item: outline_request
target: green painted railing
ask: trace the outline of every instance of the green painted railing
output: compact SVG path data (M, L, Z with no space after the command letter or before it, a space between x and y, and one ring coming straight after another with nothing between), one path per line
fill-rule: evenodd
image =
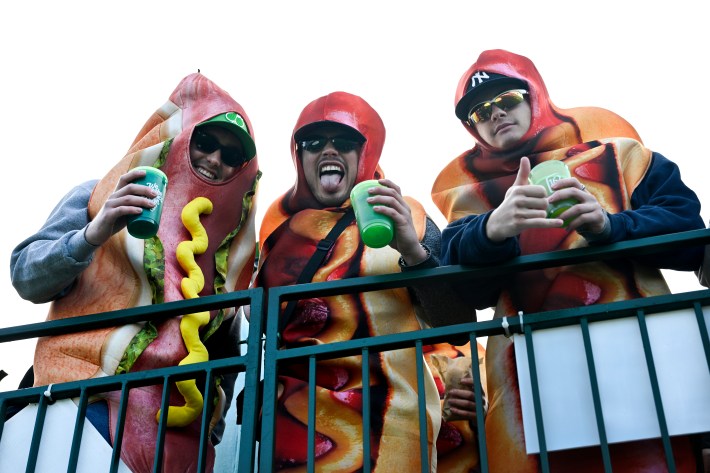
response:
M68 471L75 471L88 397L99 392L121 391L119 421L115 435L111 472L117 469L128 391L133 387L160 384L164 386L162 413L167 411L167 385L181 379L205 378L203 390L206 400L211 398L214 377L226 373L243 373L245 390L243 421L238 443L238 472L273 471L276 390L279 365L304 361L309 368L308 445L308 471L315 472L315 367L318 360L355 355L363 356L363 379L369 379L367 358L376 352L414 347L417 353L418 391L423 392L423 345L448 341L452 336L467 334L473 348L480 338L512 332L525 335L528 352L542 471L550 471L536 371L532 335L536 330L571 325L580 326L583 335L602 455L606 472L612 472L589 332L589 323L624 318L636 318L640 327L669 471L676 471L652 356L645 326L645 317L650 314L692 308L695 312L709 370L710 366L710 342L702 308L710 305L710 290L705 290L568 309L499 319L347 341L323 345L284 349L278 349L278 315L281 303L286 301L409 286L424 280L450 283L509 274L528 270L645 254L710 243L710 230L699 230L590 248L585 248L520 257L499 265L475 267L450 266L414 272L272 288L266 293L257 289L144 307L0 329L0 343L107 327L150 320L155 321L197 311L251 305L251 316L245 354L239 357L54 385L47 396L47 386L0 393L0 439L8 407L38 402L38 413L26 471L34 472L48 403L58 399L79 398L79 404ZM422 466L427 464L425 400L421 396L419 406ZM161 471L162 453L166 427L164 414L159 423L154 471ZM489 471L484 426L480 421L477 427L482 472ZM198 471L204 471L208 424L206 419L202 426ZM473 371L479 421L484 418L480 374ZM364 471L370 471L369 438L364 436ZM363 383L363 410L370 408L369 383ZM211 417L211 403L205 402L203 420ZM364 415L363 432L369 432L369 416ZM263 404L259 405L260 391L263 376ZM260 422L261 437L255 437Z

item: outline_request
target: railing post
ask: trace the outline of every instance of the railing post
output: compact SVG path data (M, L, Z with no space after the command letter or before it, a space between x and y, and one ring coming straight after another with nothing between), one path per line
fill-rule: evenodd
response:
M611 473L612 471L609 448L606 432L599 388L589 330L588 318L584 315L580 320L586 356L592 394L595 412L604 468L606 473Z
M260 378L262 361L262 335L264 331L264 319L262 315L264 307L264 292L262 288L256 288L252 290L250 310L249 331L247 341L247 358L244 382L244 399L242 415L242 425L240 434L238 468L238 472L254 472L257 434L261 420L259 419L261 406L259 402L262 397Z
M267 304L266 337L264 351L264 377L261 431L260 458L260 473L269 473L273 471L274 463L275 440L274 435L276 423L276 406L278 358L278 326L281 303L278 291L270 290L267 294L268 306Z
M676 468L666 420L655 365L645 318L645 314L643 310L638 310L637 315L647 366L654 400L656 407L659 426L666 457L666 462L668 467L669 473L676 473Z

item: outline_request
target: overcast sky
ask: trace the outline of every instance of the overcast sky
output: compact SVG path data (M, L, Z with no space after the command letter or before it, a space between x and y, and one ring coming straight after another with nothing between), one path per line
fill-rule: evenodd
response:
M708 89L704 84L710 71L707 48L710 41L706 21L694 2L626 1L563 2L557 1L355 1L143 1L105 2L44 0L32 2L3 2L0 11L0 64L2 92L0 131L8 171L0 195L5 203L0 250L8 264L12 248L39 228L60 198L76 183L103 176L123 155L148 116L165 102L181 78L198 70L230 93L244 107L254 126L260 168L263 172L256 221L260 221L266 206L291 185L295 176L289 150L290 133L301 110L309 101L338 89L362 96L381 114L388 132L381 163L385 173L407 193L421 201L440 227L446 223L430 199L430 189L439 170L473 142L453 113L455 88L461 75L484 49L502 48L527 56L536 64L557 107L598 106L615 111L633 124L646 145L678 163L686 183L698 193L702 203L710 203L710 190L706 180L710 152L703 141L707 135ZM48 308L21 300L12 288L8 272L0 284L3 307L0 328L43 321ZM32 360L33 341L0 344L0 367L11 375L0 383L0 391L14 389ZM691 274L667 273L674 292L700 289ZM709 204L701 212L707 222Z

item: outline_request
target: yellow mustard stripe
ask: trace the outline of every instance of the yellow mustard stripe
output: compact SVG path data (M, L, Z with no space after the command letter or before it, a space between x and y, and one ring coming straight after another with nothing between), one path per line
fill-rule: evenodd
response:
M179 244L176 250L176 256L179 263L188 276L181 280L181 288L183 295L186 299L197 298L199 293L204 287L204 276L200 268L195 261L194 255L204 253L208 245L208 237L206 231L200 222L200 214L211 214L214 205L208 198L198 197L193 200L184 207L181 217L184 225L192 236L192 241L184 241ZM169 406L167 423L168 427L184 427L193 422L201 413L203 405L203 397L196 385L195 379L176 382L177 387L185 400L185 406ZM207 361L209 356L206 348L200 340L199 329L208 323L210 319L209 311L184 315L180 324L180 329L188 354L178 365L182 365ZM160 416L160 410L156 415L156 421Z

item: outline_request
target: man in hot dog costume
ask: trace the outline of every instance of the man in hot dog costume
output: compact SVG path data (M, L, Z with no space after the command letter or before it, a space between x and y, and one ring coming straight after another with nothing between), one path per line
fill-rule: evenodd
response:
M374 249L364 245L354 221L344 229L312 278L313 282L390 273L438 266L440 232L419 203L401 195L400 187L385 177L378 165L385 139L385 127L378 113L360 97L344 92L334 92L310 102L300 114L291 138L291 153L297 172L297 182L269 207L260 228L260 259L255 284L265 288L294 284L320 241L351 209L349 194L354 185L364 180L377 179L384 186L371 191L371 201L379 212L393 218L394 237L387 247ZM282 344L285 348L342 341L421 329L417 316L428 322L439 317L446 318L453 306L453 297L442 287L416 287L310 299L299 302L282 331ZM412 348L371 355L370 383L372 402L371 424L372 469L378 472L421 471L417 401L416 355ZM361 472L363 463L361 356L348 357L319 362L317 368L316 471ZM304 468L307 460L307 367L298 365L279 369L280 395L277 406L275 466L278 470L295 471ZM430 371L424 368L427 420L429 467L434 472L437 464L436 441L441 421L439 396Z
M146 122L123 159L102 179L78 185L60 202L40 231L20 244L13 253L11 264L12 281L21 296L36 303L52 301L48 320L186 299L248 288L255 254L254 197L260 175L250 122L242 107L227 93L198 72L184 78L166 102ZM238 323L232 308L188 315L154 323L146 323L39 339L35 355L34 368L36 386L170 366L238 355ZM163 470L173 472L194 471L197 463L202 402L216 402L211 427L221 423L233 390L234 377L225 376L217 389L218 399L204 399L193 379L172 385ZM162 385L131 389L121 452L122 459L134 473L152 471ZM155 197L164 199L158 235L145 240L135 238L126 232L126 218L152 206ZM87 417L111 443L117 421L118 393L109 393L89 406ZM162 197L146 186L130 183L145 173L136 166L149 166L161 169L168 177L167 191ZM222 426L213 429L208 452L209 471L214 460L214 444L220 440Z
M599 108L559 109L552 104L541 76L530 59L502 50L484 51L460 80L456 94L456 115L477 143L448 164L438 176L432 190L432 198L449 222L442 236L442 262L449 264L492 264L518 256L703 228L697 196L681 180L678 167L665 157L642 146L634 129L619 116ZM596 262L522 273L497 281L474 281L462 291L477 308L495 306L495 317L538 312L664 294L670 292L658 268L696 270L703 253L701 249L694 249L607 262ZM489 409L486 423L487 441L491 472L539 472L539 456L526 455L512 341L502 336L490 337L486 349ZM611 445L611 459L614 472L667 471L661 439ZM556 218L545 218L548 202L543 187L527 184L530 167L547 160L561 160L569 166L572 177L556 182L550 203L570 197L579 202ZM598 472L604 470L599 447L549 453L552 471ZM687 437L672 439L677 471L695 471Z

